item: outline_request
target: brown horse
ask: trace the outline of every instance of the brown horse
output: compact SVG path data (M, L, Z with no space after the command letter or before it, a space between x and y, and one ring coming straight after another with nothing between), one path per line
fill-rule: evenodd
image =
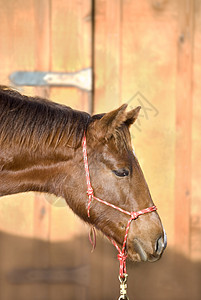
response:
M91 116L87 113L74 110L68 107L57 104L44 99L27 97L5 87L0 87L0 94L0 196L30 191L44 192L63 197L74 212L85 221L93 225L122 247L129 216L94 200L91 204L89 218L87 214L88 197L86 193L87 189L82 149L82 138L86 134L88 158L91 181L95 195L127 211L137 211L154 205L149 190L138 162L132 150L129 128L136 120L140 109L139 107L126 113L126 105L106 114ZM154 211L138 218L131 224L127 242L127 252L130 259L134 261L156 261L162 254L166 244L164 231L158 213Z

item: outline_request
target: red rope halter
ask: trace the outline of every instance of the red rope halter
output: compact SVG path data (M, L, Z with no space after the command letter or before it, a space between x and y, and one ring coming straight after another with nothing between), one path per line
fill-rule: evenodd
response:
M117 256L120 263L120 268L119 275L122 279L126 273L126 261L127 257L126 250L126 244L129 230L131 222L136 219L141 215L151 212L155 211L157 210L156 206L154 206L135 212L136 211L130 212L129 212L106 201L94 196L94 192L92 187L91 184L90 178L88 161L87 152L86 135L84 134L83 140L82 142L83 152L85 171L86 175L87 189L88 201L88 205L87 209L88 217L90 217L90 207L92 199L94 199L101 203L113 208L131 217L128 221L125 234L122 249L122 251L119 247L116 242L112 239L108 237L109 239L116 248L119 253Z

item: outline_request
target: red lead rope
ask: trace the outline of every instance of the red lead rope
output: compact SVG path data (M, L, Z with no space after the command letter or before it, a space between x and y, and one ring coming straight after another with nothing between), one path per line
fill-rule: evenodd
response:
M88 201L88 205L87 209L88 217L90 217L90 208L92 199L94 199L101 203L113 208L121 212L130 216L130 218L128 221L124 238L122 250L119 247L116 242L112 239L108 237L109 239L116 248L119 253L117 256L120 263L120 269L119 274L121 278L124 278L124 274L126 274L126 261L127 257L126 250L126 244L129 230L131 222L136 219L141 215L151 212L155 211L157 210L156 206L154 206L135 212L129 212L114 205L97 197L94 196L93 187L92 189L90 178L88 161L87 152L86 135L84 135L82 143L83 151L84 163L86 176L87 188Z

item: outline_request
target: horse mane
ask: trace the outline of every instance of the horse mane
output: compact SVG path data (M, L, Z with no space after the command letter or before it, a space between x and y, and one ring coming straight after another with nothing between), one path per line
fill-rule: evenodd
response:
M40 145L40 148L47 147L56 148L60 146L67 146L75 148L80 145L83 135L93 118L88 113L75 110L69 107L59 104L37 97L31 97L25 96L16 91L4 86L0 86L0 110L1 114L0 123L0 143L14 144L15 146L31 148L36 148Z
M8 147L13 145L20 148L25 147L28 149L37 149L39 146L41 150L49 148L68 147L76 148L80 146L83 136L91 122L102 118L105 114L89 115L88 113L75 110L67 106L56 103L49 100L38 97L30 97L23 95L17 91L4 86L0 86L0 112L1 116L0 121L0 145L4 144ZM129 140L127 125L123 124L114 132L114 137L117 148L120 149L127 148Z

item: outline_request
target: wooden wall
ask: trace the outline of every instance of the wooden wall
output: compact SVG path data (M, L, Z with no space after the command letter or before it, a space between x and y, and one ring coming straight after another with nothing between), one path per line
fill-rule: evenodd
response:
M114 1L97 1L96 9L95 62L95 112L103 111L107 106L109 110L127 101L130 107L141 104L143 109L138 122L133 128L133 142L151 188L153 196L161 214L168 236L169 245L177 248L178 251L193 259L201 260L201 245L199 241L201 236L200 219L199 174L200 167L198 162L199 144L199 117L200 86L199 82L200 62L200 28L201 6L200 1Z
M201 192L200 188L201 172L200 163L201 145L200 141L201 87L201 2L197 0L82 0L78 1L34 0L0 0L0 83L9 85L9 74L17 70L74 72L92 66L94 74L94 94L70 87L19 87L20 91L26 94L43 96L81 110L97 113L108 111L127 101L130 108L141 104L142 111L138 121L132 129L133 144L168 236L168 247L162 259L154 264L128 264L130 299L199 300L201 293ZM100 299L108 300L118 298L118 264L116 260L116 251L106 240L99 236L96 251L91 255L87 235L87 228L66 206L62 200L31 193L0 198L0 300L22 300L26 298L37 300Z

